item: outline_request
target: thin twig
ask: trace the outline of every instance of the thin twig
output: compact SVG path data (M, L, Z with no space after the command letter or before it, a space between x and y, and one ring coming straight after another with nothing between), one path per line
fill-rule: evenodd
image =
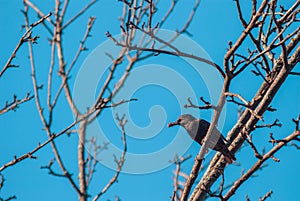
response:
M285 140L280 142L275 146L259 160L244 174L237 180L224 197L225 200L228 200L245 181L258 170L265 161L269 159L278 151L289 142L293 140L295 138L300 136L300 131L298 129L287 137L283 139Z
M271 128L275 126L281 127L282 126L281 122L280 124L278 119L275 119L273 123L271 124L267 124L255 125L254 129L255 128L263 128L268 127L266 128Z
M20 105L23 103L27 102L34 98L34 96L30 94L30 93L29 91L23 99L17 99L17 97L15 94L13 97L13 101L9 102L6 102L5 106L1 109L0 110L0 115L1 115L11 110L15 111L19 106Z
M31 38L31 34L30 34L32 29L41 23L45 20L49 18L52 14L50 11L50 13L42 17L37 21L29 25L29 26L26 30L26 31L22 36L19 41L19 42L16 47L12 53L10 57L3 68L0 73L0 78L8 68L17 67L19 66L15 65L11 65L12 60L16 57L16 54L24 42L25 42Z
M187 102L188 100L189 104L185 104L184 107L186 108L190 108L205 109L209 109L213 108L211 109L216 109L216 107L210 103L206 101L205 101L203 97L200 97L200 100L206 105L204 106L200 106L193 104L193 101L192 103L190 96L188 99L187 97Z
M19 157L17 157L13 160L5 164L0 167L0 172L1 172L7 168L16 164L28 158L32 159L36 159L37 157L33 155L42 148L46 146L47 144L51 143L55 139L65 134L68 134L68 131L77 124L81 121L82 121L82 119L78 119L80 120L77 120L72 123L64 129L58 133L56 134L52 134L50 138L44 142L40 144L39 142L38 146L31 151L28 152Z
M116 118L118 121L122 131L122 136L123 146L124 146L122 154L119 160L115 157L115 161L117 164L117 168L115 174L107 184L101 191L101 192L96 195L93 199L93 201L95 201L99 199L117 180L121 171L125 161L125 157L127 152L127 144L125 128L127 121L124 116L120 117L117 115L116 114Z
M34 58L33 49L31 42L32 41L28 41L29 57L31 68L31 73L34 91L35 96L36 104L40 118L43 124L48 136L48 138L51 138L53 134L50 129L50 127L45 118L42 107L40 102L39 91L39 87L37 83L37 81L35 69L35 62ZM79 189L71 176L71 175L66 169L62 161L61 157L59 153L56 145L52 139L50 142L52 146L53 151L57 161L63 173L69 181L70 182L72 186L79 195L81 194ZM28 7L26 3L24 6L25 23L27 28L29 27L28 11Z
M98 1L99 0L93 0L88 4L79 12L68 21L62 26L62 29L64 29L77 19L79 17L87 11L85 10L88 10L92 5Z
M106 33L107 37L111 39L116 45L126 48L130 50L136 50L140 51L153 52L159 54L163 54L172 55L176 56L189 58L194 59L201 62L205 63L217 69L219 73L220 73L222 77L225 77L225 75L221 67L217 64L207 59L191 54L184 52L181 51L174 46L172 45L168 42L156 36L149 32L142 29L139 29L140 30L144 33L148 35L155 40L169 47L175 51L166 50L162 49L157 49L153 47L149 48L146 47L132 46L126 43L126 44L119 42L114 38L112 36L109 32ZM134 27L138 29L138 28L135 24Z
M225 96L230 96L231 98L232 99L227 101L232 102L233 102L237 104L238 105L246 107L248 111L249 110L252 114L252 115L259 119L263 121L263 120L262 116L259 115L254 112L251 108L251 104L242 97L241 95L232 93L231 92L227 92L226 91ZM236 97L242 101L244 103L242 104L234 100L234 97Z
M176 154L173 160L169 162L176 164L176 168L174 172L173 181L173 185L174 189L173 192L172 201L179 200L180 196L180 195L182 192L182 187L178 186L180 185L179 178L179 176L185 174L181 172L181 167L184 162L191 158L191 155L188 155L184 157L180 157ZM188 176L187 177L188 179Z
M270 191L266 193L263 197L258 200L260 201L264 201L268 198L270 198L273 193L273 192L271 189Z

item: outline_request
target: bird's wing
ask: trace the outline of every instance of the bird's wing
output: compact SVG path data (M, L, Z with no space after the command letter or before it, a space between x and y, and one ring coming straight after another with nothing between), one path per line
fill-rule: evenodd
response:
M221 138L222 141L223 139L223 137L220 131L215 127L214 126L213 132L208 143L209 143L208 146L212 148L219 142L220 138ZM206 135L210 125L210 123L203 119L199 119L199 129L203 132L205 132L204 136Z

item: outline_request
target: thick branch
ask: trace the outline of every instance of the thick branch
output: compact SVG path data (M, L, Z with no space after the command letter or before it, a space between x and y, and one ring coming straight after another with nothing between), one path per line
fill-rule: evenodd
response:
M264 82L254 98L252 106L257 108L254 110L258 115L262 115L268 108L272 100L283 83L288 76L290 72L300 60L300 47L298 47L294 53L290 58L288 64L289 65L288 69L284 68L280 68L282 64L278 61L272 69L280 69L277 75L274 79L272 83L268 83ZM220 155L216 155L213 159L211 163L212 164L196 187L192 196L191 200L195 201L198 200L202 200L206 197L206 193L201 190L201 186L205 186L206 188L210 188L220 175L220 170L224 169L225 165L225 161L222 156L220 160ZM244 136L249 134L256 124L258 120L255 116L249 115L251 114L247 109L234 127L229 133L231 140L236 138L231 146L233 152L236 152L242 145L245 139ZM298 38L293 39L288 46L288 51L292 51L289 48L294 48L295 44L293 43L298 43ZM235 137L238 136L238 138Z
M181 196L180 201L186 201L188 197L192 187L198 175L201 165L203 161L206 150L208 150L208 143L207 143L212 136L213 132L212 132L214 128L218 125L218 121L221 114L221 112L225 103L226 99L225 93L227 92L230 84L230 79L227 77L225 77L224 83L223 87L218 104L216 107L212 121L205 137L203 140L203 143L201 148L195 160L195 161L194 165L190 174L190 176L185 185L184 190Z
M80 195L80 200L87 200L87 191L86 174L86 170L85 153L86 149L85 151L86 132L87 121L85 120L81 122L79 130L78 152L78 167L79 171L78 176L79 183L81 196Z

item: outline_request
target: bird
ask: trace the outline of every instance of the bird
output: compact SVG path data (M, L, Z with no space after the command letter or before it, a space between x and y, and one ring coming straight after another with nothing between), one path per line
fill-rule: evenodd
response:
M206 135L209 128L210 124L209 122L203 119L197 119L193 116L189 114L184 114L180 116L179 116L177 120L174 122L170 122L168 125L169 128L178 125L182 126L187 132L192 139L201 145L203 144L203 141ZM208 147L223 154L227 163L231 164L232 162L236 160L235 156L234 155L231 151L229 151L228 147L225 143L226 140L221 133L216 127L215 128L214 126L212 135L210 139L207 143L208 143Z

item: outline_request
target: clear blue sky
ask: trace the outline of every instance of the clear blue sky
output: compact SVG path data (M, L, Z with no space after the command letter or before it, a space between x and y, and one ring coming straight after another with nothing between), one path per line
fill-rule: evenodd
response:
M105 111L98 121L104 135L110 143L108 151L103 152L102 161L98 168L90 190L91 195L96 194L107 183L114 172L109 161L114 151L119 154L118 149L122 148L121 134L113 118L115 113L125 113L129 121L126 130L128 134L128 158L125 163L124 172L120 176L117 183L103 196L102 200L113 200L117 194L124 201L136 201L169 200L173 190L172 172L175 167L168 162L177 151L185 155L190 154L194 157L198 153L199 145L191 141L183 130L178 128L167 129L167 123L175 120L181 113L189 113L210 120L212 111L198 111L194 109L185 109L186 98L190 96L196 102L196 98L202 96L215 103L220 87L220 79L215 71L205 70L208 66L169 56L160 55L139 63L135 66L129 79L115 101L124 98L137 98L138 101ZM77 73L85 69L88 64L97 64L107 70L107 66L103 65L104 57L97 58L97 53L108 47L112 51L116 50L107 39L105 35L106 30L115 35L120 34L118 18L122 12L122 2L107 0L101 0L64 32L65 55L69 64L84 34L89 15L97 17L92 33L93 37L88 40L87 45L89 51L81 56L70 81L75 93L77 84L86 83L82 85L89 90L75 94L75 98L84 110L89 92L100 90L91 88L94 74L80 79ZM194 35L183 39L186 43L178 42L179 46L196 54L200 54L221 65L229 40L235 41L241 32L242 28L239 22L233 1L205 0L200 2L200 7L188 31ZM49 145L36 154L39 160L26 160L2 172L6 180L5 184L0 193L3 198L15 194L20 201L57 200L77 200L77 195L66 179L54 177L47 174L47 170L41 170L40 166L45 165L54 157ZM297 200L300 160L299 152L292 147L286 147L276 155L282 162L267 161L268 167L256 172L258 176L250 179L237 191L232 200L244 200L247 194L251 200L256 200L270 190L274 192L270 200ZM0 166L18 156L32 149L47 138L37 112L34 100L19 107L16 112L11 112L0 116L1 139L0 144ZM293 76L286 81L271 105L278 110L274 113L265 113L264 118L266 123L271 123L278 117L283 125L281 129L260 129L253 133L255 142L261 151L264 145L268 151L272 146L266 142L271 131L276 137L281 138L292 132L294 128L290 120L300 113L300 92L299 77ZM23 15L19 10L23 9L22 1L1 0L0 13L0 67L4 65L24 32L20 27L24 24ZM0 105L4 105L6 100L11 100L14 93L21 98L29 91L33 91L30 74L27 46L26 43L18 53L13 63L21 66L17 69L9 69L0 80ZM38 82L46 85L50 51L45 30L42 26L34 29L33 33L42 36L36 46ZM74 180L77 176L77 135L69 137L63 136L57 142L70 172L75 172ZM231 91L238 93L249 100L258 88L261 79L249 73L251 66L248 71L236 78L231 87ZM237 154L237 161L241 166L232 165L225 171L226 183L230 183L240 176L241 172L251 166L255 161L252 150L247 147ZM187 0L180 3L171 18L165 25L164 29L173 30L182 27L195 1ZM55 113L53 129L57 133L74 120L72 115L62 98ZM225 135L237 121L236 105L227 104L220 123L220 129ZM79 11L89 1L71 2L67 16L69 18ZM52 1L34 1L46 13L54 10ZM161 1L157 17L154 21L160 18L168 8L170 1ZM183 171L189 173L193 163L193 158L184 164ZM100 131L91 129L89 134L98 136ZM31 22L36 21L36 15L31 12ZM42 93L42 99L46 97L46 92ZM283 3L291 4L288 0ZM208 155L209 159L214 152Z

